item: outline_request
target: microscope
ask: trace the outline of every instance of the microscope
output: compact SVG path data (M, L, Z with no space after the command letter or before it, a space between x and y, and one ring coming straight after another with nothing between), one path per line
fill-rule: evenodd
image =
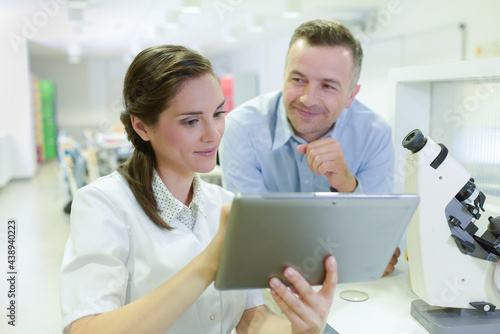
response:
M488 217L488 227L480 236L475 234L479 231L476 221L481 217L486 197L476 186L469 172L448 154L446 146L436 143L417 129L410 132L402 141L403 148L408 149L406 163L405 192L419 194L420 203L406 231L410 285L415 294L421 299L413 301L411 315L431 333L441 334L500 333L500 310L495 309L500 306L500 217Z

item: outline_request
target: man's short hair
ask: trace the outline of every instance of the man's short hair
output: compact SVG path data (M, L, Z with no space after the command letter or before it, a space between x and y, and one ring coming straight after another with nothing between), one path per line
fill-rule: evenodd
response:
M295 30L290 42L287 57L291 47L292 47L297 40L304 39L310 46L342 46L351 50L353 57L353 69L351 77L351 89L356 85L359 79L363 56L362 48L359 42L345 26L337 22L326 20L312 20L302 24L297 28Z

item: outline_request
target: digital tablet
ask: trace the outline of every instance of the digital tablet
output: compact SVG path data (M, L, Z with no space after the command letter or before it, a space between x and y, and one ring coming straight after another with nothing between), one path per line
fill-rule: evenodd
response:
M321 285L325 277L324 261L328 254L333 254L337 262L339 283L369 282L380 279L388 264L419 202L418 194L343 194L327 192L329 193L268 193L238 194L233 200L215 282L215 287L220 290L233 289L268 288L270 277L278 277L289 286L290 282L283 277L283 269L289 266L294 267L313 285Z

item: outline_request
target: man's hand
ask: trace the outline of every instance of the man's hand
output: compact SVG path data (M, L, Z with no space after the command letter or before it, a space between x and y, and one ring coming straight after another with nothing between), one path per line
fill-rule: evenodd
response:
M307 144L302 144L297 147L297 153L305 154L307 159L309 168L314 174L326 176L331 187L335 188L340 192L353 192L357 186L357 182L355 177L349 170L346 163L340 144L332 138L323 138Z
M398 261L398 257L401 255L399 247L397 247L385 271L382 276L382 277L387 275L395 270L395 265L396 265Z

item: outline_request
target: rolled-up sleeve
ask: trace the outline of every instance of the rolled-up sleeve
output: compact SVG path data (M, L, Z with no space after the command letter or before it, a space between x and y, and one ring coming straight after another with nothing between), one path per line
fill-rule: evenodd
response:
M74 321L85 316L103 313L120 307L126 303L127 284L129 275L126 265L129 254L130 246L129 235L124 221L111 199L95 187L87 186L78 191L73 201L71 217L71 233L66 246L61 271L61 304L64 332L69 334L69 325Z

